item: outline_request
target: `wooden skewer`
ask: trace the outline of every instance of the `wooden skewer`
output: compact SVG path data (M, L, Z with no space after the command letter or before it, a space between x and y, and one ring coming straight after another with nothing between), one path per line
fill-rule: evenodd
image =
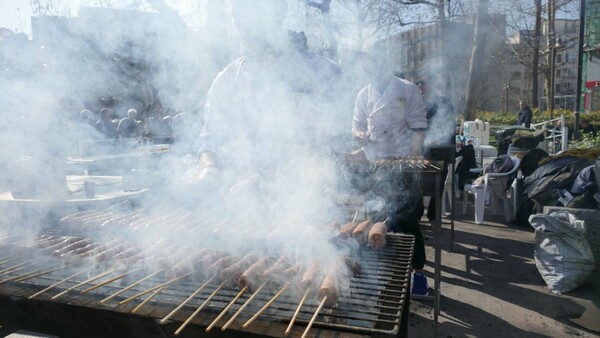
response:
M358 215L358 210L357 210L354 215L353 220L352 218L352 222L353 224L356 220Z
M302 307L302 306L306 299L309 293L309 290L306 290L303 296L300 301L298 306L288 326L285 332L285 336L289 335L289 333L290 333L294 323Z
M192 272L180 276L172 279L168 281L155 286L147 290L138 293L120 302L119 301L119 305L122 305L127 303L139 297L164 287L175 282L192 274Z
M19 277L20 278L15 278L14 281L19 282L34 278L40 276L59 270L69 267L74 265L75 263L67 265L53 268L45 270L38 269L38 271L31 274Z
M0 271L0 275L6 274L12 272L13 272L17 269L25 265L32 263L33 259L29 261L23 262L5 269L1 270Z
M122 274L105 281L100 283L96 285L86 289L82 291L82 293L86 293L111 283L128 275L141 269L138 268Z
M5 256L1 258L0 259L0 265L2 265L19 259L21 257L12 254Z
M178 335L197 315L204 307L223 287L227 281L225 281L219 285L209 296L194 312L175 332L174 335Z
M305 338L317 317L319 313L323 307L327 299L327 295L325 295L321 301L319 305L305 330L301 338Z
M185 300L167 315L162 319L160 321L161 324L164 324L169 319L176 313L180 310L190 301L208 285L214 278L215 277L212 277L201 286Z
M439 171L442 169L440 168L439 167L432 164L430 164L430 168L431 167Z
M245 323L242 326L242 328L246 328L262 314L267 308L271 306L278 297L282 295L284 291L288 288L289 284L290 283L286 283L281 290L274 295L262 308Z
M139 284L148 279L151 278L161 272L165 271L167 269L165 268L164 268L149 275L141 279L127 287L102 300L98 303L104 303L121 294L125 292Z
M31 299L36 297L48 291L65 282L87 271L89 269L87 268L84 269L62 280L55 283L36 293L28 297L28 299Z
M0 274L1 275L6 275L29 268L39 263L43 262L43 260L35 262L32 263L31 261L19 264L8 269L4 273ZM23 274L7 278L7 279L0 281L0 284L6 282L15 280L28 275L27 273ZM37 269L32 272L28 273L30 274L34 272L37 272L41 269Z
M208 332L213 328L216 324L229 310L238 299L248 290L248 286L245 286L234 298L222 311L215 319L206 329L205 331Z
M131 313L134 314L136 313L146 304L154 297L166 287L161 287L156 290L147 298L141 303L132 310Z
M67 293L68 292L94 281L103 277L120 269L121 268L115 268L90 278L71 287L56 295L50 298L53 299L53 300Z
M267 282L264 282L246 301L234 314L225 325L222 326L221 330L224 331L226 330L246 307L255 297L262 289L266 286Z

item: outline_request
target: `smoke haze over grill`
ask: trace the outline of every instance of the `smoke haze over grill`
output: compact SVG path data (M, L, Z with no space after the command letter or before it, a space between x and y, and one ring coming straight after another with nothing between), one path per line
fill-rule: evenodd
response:
M354 100L358 89L367 84L362 65L348 53L342 67L310 50L311 42L293 28L303 15L293 3L285 20L283 1L246 1L234 0L235 23L229 17L229 4L209 1L204 4L214 15L200 18L201 28L189 27L190 21L159 1L154 1L147 12L81 6L76 17L33 17L33 41L16 35L4 41L0 89L2 117L0 158L4 169L0 183L3 191L11 191L13 197L60 201L72 195L65 187L65 175L82 175L82 167L65 164L68 158L82 156L83 143L93 139L95 152L103 154L128 151L121 143L106 140L103 134L89 125L78 113L85 108L96 114L100 108L111 107L114 118L123 118L129 108L136 108L141 118L152 117L156 110L185 111L188 136L175 144L173 153L153 160L150 164L136 163L145 173L152 196L142 203L142 218L159 217L151 222L109 222L94 222L78 225L105 240L120 236L151 250L161 243L184 249L177 252L166 252L163 258L177 263L190 252L185 249L208 248L240 255L255 251L277 257L285 253L295 262L308 264L316 258L325 267L356 250L356 243L336 243L330 223L347 223L354 216L339 206L339 197L351 193L338 176L338 159L341 152L351 150L350 131ZM215 153L221 171L210 190L183 178L195 167L198 150ZM46 226L44 218L27 221L28 213L11 211L3 214L1 234L9 234L26 223L35 231ZM385 63L385 55L372 55ZM38 214L45 218L47 209ZM69 230L82 231L75 226Z

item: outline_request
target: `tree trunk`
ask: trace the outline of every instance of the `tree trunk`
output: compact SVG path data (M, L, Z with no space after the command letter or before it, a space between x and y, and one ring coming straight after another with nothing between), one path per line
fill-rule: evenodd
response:
M532 74L532 81L531 98L530 107L538 107L539 105L538 91L539 81L539 65L540 47L541 27L542 5L542 0L535 0L535 22L533 42Z
M305 4L310 7L314 7L320 11L323 19L323 23L324 33L326 37L328 44L328 55L327 56L334 60L338 59L337 58L338 46L333 27L331 20L330 7L332 0L322 0L322 2L318 2L309 0L305 0Z
M448 56L447 45L446 41L447 29L447 24L445 12L445 0L437 0L437 4L436 6L438 14L440 42L440 48L441 52L439 65L440 69L440 80L444 84L442 92L440 94L446 97L452 98L452 92L451 81L447 71L446 66L447 65L445 61Z
M485 40L489 25L488 20L488 14L489 0L479 0L477 17L474 32L474 39L468 77L466 96L465 121L470 121L476 119L476 112L478 95L477 90L480 86L481 74L484 56Z
M546 66L544 70L544 76L546 104L546 110L552 110L554 105L553 100L554 93L553 84L551 83L552 75L552 46L554 45L555 39L554 21L555 17L555 0L548 0L548 26L546 39L547 43L547 52L545 56Z

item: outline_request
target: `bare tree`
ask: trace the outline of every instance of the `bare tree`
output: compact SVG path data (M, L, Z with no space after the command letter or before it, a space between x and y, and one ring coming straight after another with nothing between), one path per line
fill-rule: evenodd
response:
M320 12L323 19L324 30L327 42L328 42L328 56L334 59L337 58L338 47L337 42L332 25L330 9L332 0L323 0L320 2L309 0L305 0L306 6L312 7L316 9Z
M470 63L466 95L466 110L464 115L466 120L474 120L476 116L476 111L478 95L477 90L480 84L483 61L485 44L487 32L489 0L479 0L478 10L474 34L474 40Z

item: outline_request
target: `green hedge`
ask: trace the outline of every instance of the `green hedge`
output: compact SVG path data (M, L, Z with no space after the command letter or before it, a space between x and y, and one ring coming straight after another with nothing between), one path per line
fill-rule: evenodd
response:
M485 122L489 122L492 125L516 125L518 117L518 112L510 113L486 112L477 112L477 118ZM580 113L580 119L589 119L593 125L600 128L600 111L593 111L593 112ZM574 125L574 112L567 110L554 110L554 118L560 117L560 115L564 115L568 122L569 127ZM537 123L550 120L550 115L549 111L539 112L536 110L533 115L533 123Z

